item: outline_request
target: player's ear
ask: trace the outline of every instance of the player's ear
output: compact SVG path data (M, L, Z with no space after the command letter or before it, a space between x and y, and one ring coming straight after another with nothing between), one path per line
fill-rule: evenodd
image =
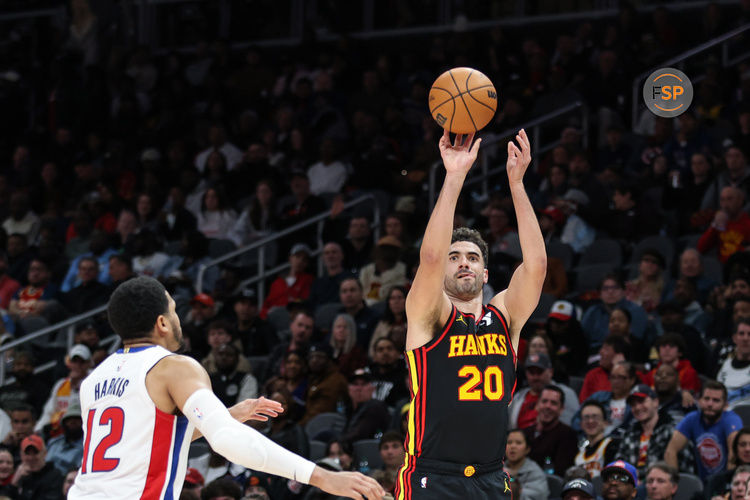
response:
M156 329L158 333L162 336L166 335L169 331L169 324L168 320L165 315L158 315L156 322Z
M488 270L486 267L483 272L483 283L488 283Z

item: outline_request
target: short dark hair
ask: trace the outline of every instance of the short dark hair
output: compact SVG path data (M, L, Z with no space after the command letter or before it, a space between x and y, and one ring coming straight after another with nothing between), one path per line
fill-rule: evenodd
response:
M511 433L518 433L522 435L526 446L527 448L530 447L529 441L527 436L523 430L519 428L514 428L509 430L506 436L506 440Z
M633 363L628 361L621 361L615 364L615 366L618 365L624 366L626 370L628 378L633 379L637 379L638 377L637 369Z
M656 339L654 345L657 349L664 345L669 345L677 347L680 353L680 357L684 355L686 351L686 345L684 339L681 335L677 333L667 332L661 336Z
M242 489L237 483L227 478L218 478L211 482L202 489L201 494L201 500L210 500L216 497L228 496L236 500L240 500L242 496Z
M11 406L8 411L9 414L16 412L29 412L35 421L38 417L35 408L31 405L27 403L16 403Z
M542 391L547 390L553 391L559 394L560 396L561 406L564 407L565 403L565 395L562 389L559 387L553 384L547 384L542 390Z
M603 340L603 344L611 346L616 353L623 354L627 353L629 346L627 342L623 337L618 335L610 334Z
M379 450L385 444L389 442L398 442L403 444L404 438L399 432L395 431L387 431L381 436L379 443Z
M127 266L128 270L132 270L132 258L128 254L122 253L116 253L118 254L113 254L109 257L109 261L116 260Z
M750 435L750 428L744 427L738 431L732 443L732 448L734 463L737 466L744 465L748 465L741 462L740 461L738 448L739 446L739 440L741 436L746 435Z
M218 319L210 322L207 327L206 334L211 330L224 330L233 340L236 336L232 323L225 319Z
M588 399L581 405L580 409L581 415L584 408L589 407L596 407L600 410L605 421L609 421L610 415L609 409L602 402L592 399Z
M678 484L680 478L679 471L675 468L663 461L658 461L651 464L647 469L646 476L654 469L658 469L668 474L671 482L674 486Z
M733 334L738 332L740 324L741 325L750 325L750 318L744 317L740 317L734 325L733 328L732 332Z
M605 281L611 280L616 282L619 288L624 288L624 283L619 273L611 272L604 275L601 280L598 289L601 289Z
M451 244L460 241L465 241L476 244L479 248L483 259L485 269L488 265L488 246L482 237L480 233L476 230L465 227L460 227L453 230L451 240Z
M728 397L728 392L726 386L722 383L718 381L714 380L707 380L702 386L699 394L699 398L703 396L706 390L716 390L721 391L723 395L724 401L727 401Z
M159 316L167 313L169 304L165 287L157 280L149 277L142 276L126 281L117 287L110 298L108 306L108 316L109 322L114 331L124 340L150 336Z

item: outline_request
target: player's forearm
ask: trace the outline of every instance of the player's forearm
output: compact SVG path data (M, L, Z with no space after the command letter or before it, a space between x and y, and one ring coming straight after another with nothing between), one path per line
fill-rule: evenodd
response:
M546 273L547 259L545 242L540 229L536 215L526 192L523 184L519 182L510 185L510 189L517 218L519 239L523 257L523 263L525 267L533 272L537 272L541 274Z
M452 173L448 172L438 198L427 225L420 250L420 264L442 263L449 250L457 201L464 183L465 174Z

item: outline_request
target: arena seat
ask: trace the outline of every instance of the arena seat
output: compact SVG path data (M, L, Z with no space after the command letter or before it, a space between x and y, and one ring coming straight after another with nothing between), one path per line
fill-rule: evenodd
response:
M623 257L622 248L618 241L610 238L604 238L593 241L582 253L577 266L576 270L583 267L599 264L609 264L616 268L622 264Z
M383 463L380 455L379 446L379 439L363 439L353 442L354 463L359 463L366 460L370 469L374 469L382 467Z
M639 241L634 248L631 255L630 262L634 263L639 261L642 252L646 249L651 248L659 251L664 258L666 264L665 269L670 269L674 256L675 246L671 238L659 235L654 235L643 238Z
M684 473L679 473L680 479L678 484L678 488L673 500L689 500L702 493L703 489L703 484L699 477L692 474Z
M309 443L310 456L309 459L313 462L325 457L326 443L318 440L310 440Z
M564 479L556 475L552 474L548 474L546 475L549 491L549 498L560 498L564 484Z
M310 439L315 439L320 434L325 431L333 432L333 434L338 434L342 432L346 424L346 419L342 414L330 412L325 412L315 416L308 421L305 427L305 431Z
M571 246L561 241L557 238L553 238L546 244L548 256L557 258L561 260L566 271L571 270L574 260L575 254Z

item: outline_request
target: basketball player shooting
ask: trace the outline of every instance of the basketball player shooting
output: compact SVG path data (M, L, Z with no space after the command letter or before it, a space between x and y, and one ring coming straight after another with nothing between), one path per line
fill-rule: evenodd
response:
M473 143L474 135L457 136L452 145L447 130L438 144L446 172L445 180L425 232L420 252L420 264L406 302L408 325L406 347L412 397L409 409L405 464L399 469L396 499L438 499L457 498L486 499L511 498L509 483L502 468L508 427L508 407L515 384L515 358L521 329L537 306L546 272L546 250L538 222L523 185L523 178L531 159L530 142L522 129L515 138L521 149L512 141L508 143L507 174L516 215L523 260L514 272L507 289L494 296L487 306L483 306L482 288L488 279L488 247L477 231L466 228L453 229L454 211L466 176L477 156L481 139Z
M108 304L108 315L111 326L122 339L123 347L100 364L81 384L80 395L84 427L84 447L81 469L68 495L69 499L173 500L179 498L186 470L189 442L203 435L214 450L230 461L251 469L281 476L315 486L331 494L358 499L381 499L385 493L375 480L359 473L327 471L283 448L242 423L248 419L265 420L281 411L280 404L264 399L244 401L228 410L212 392L208 374L195 359L174 354L182 345L183 337L174 301L158 280L140 276L123 283L115 290Z

